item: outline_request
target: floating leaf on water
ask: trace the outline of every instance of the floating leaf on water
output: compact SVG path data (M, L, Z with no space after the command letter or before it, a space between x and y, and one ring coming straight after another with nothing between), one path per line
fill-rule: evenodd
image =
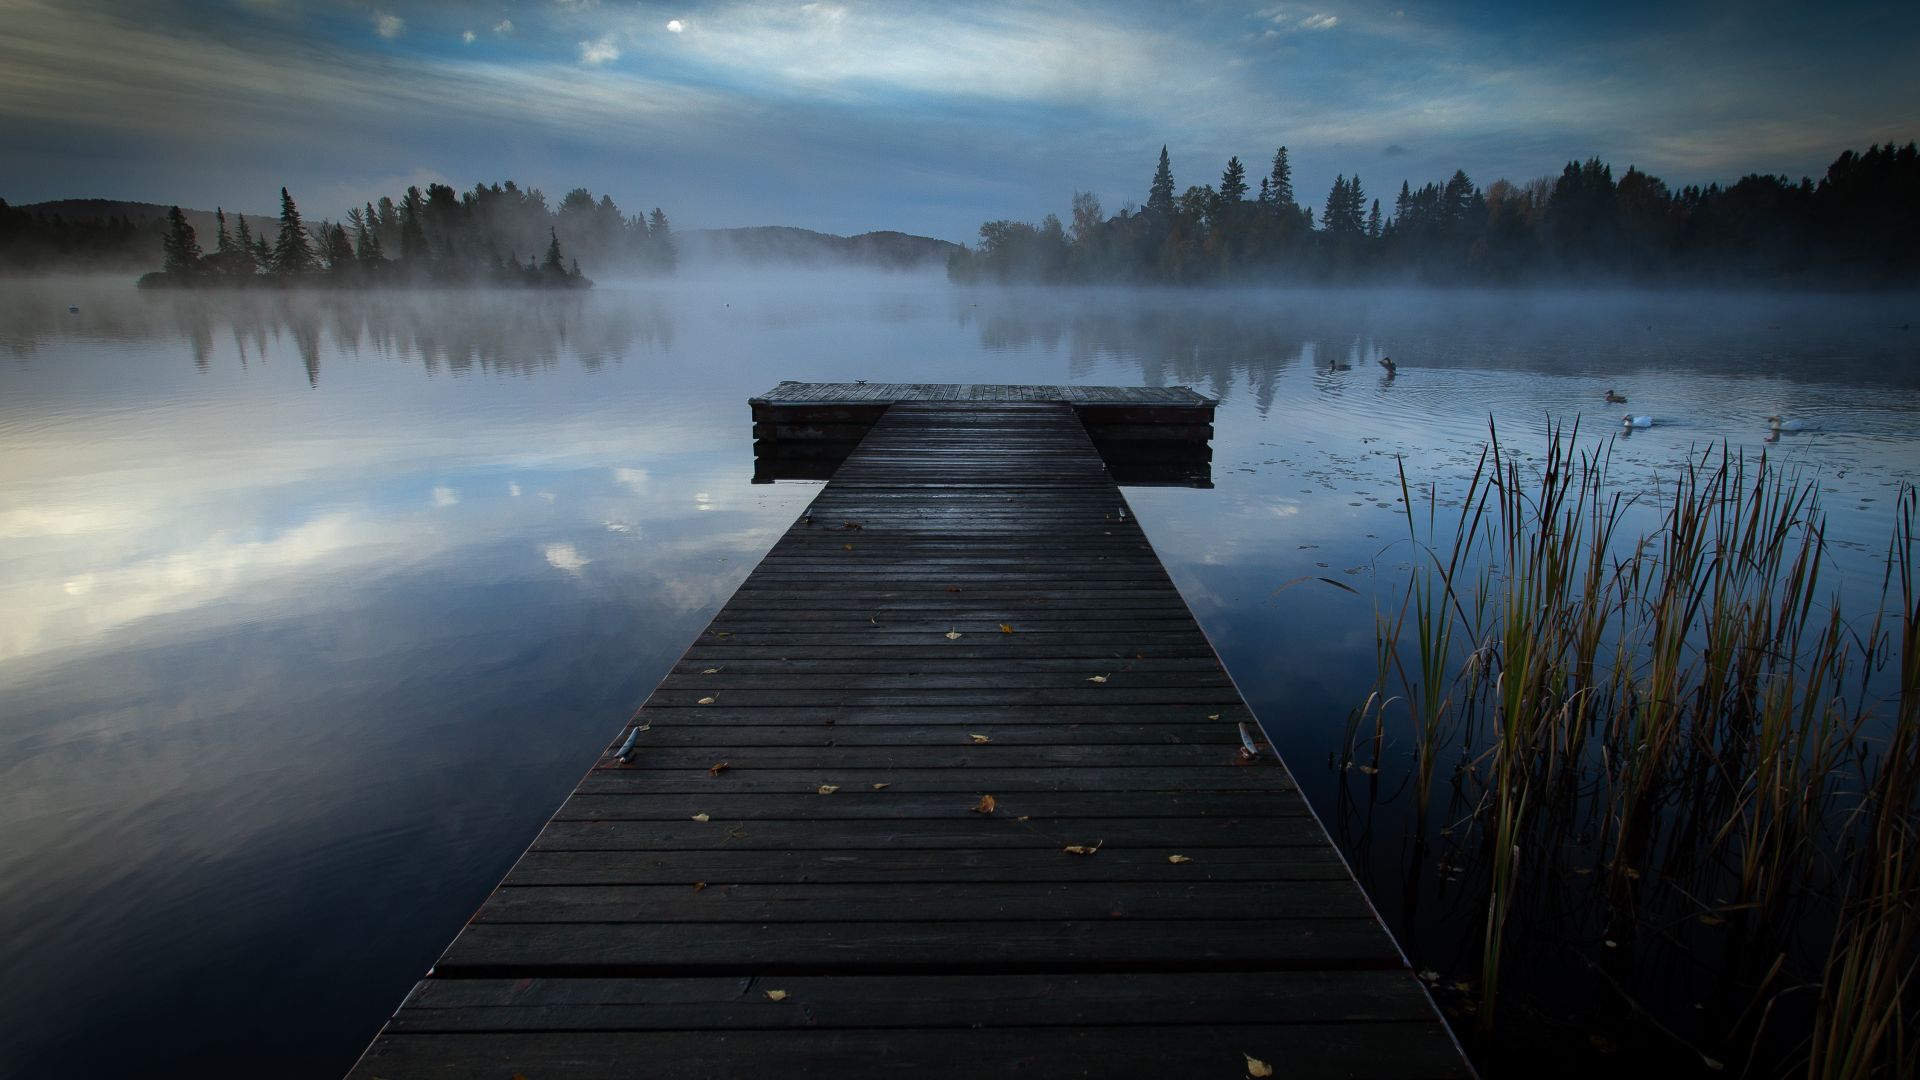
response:
M710 821L710 815L703 812L691 816L692 821L704 823Z
M1172 864L1184 864L1192 861L1191 857L1181 854L1168 855L1168 862Z
M1274 1076L1274 1068L1266 1062L1243 1052L1246 1062L1247 1075L1257 1080Z
M765 995L770 1001L777 1002L781 1002L787 999L789 995L787 991L776 989L763 991Z
M1103 839L1090 846L1082 845L1067 845L1062 848L1063 852L1081 856L1090 856L1097 852L1104 844Z
M970 733L969 738L975 744L985 744L991 742L990 737L984 734Z
M817 793L821 795L831 795L839 790L839 785L822 785L817 788Z
M970 808L971 812L988 815L994 814L996 808L996 800L992 794L983 794L978 803Z

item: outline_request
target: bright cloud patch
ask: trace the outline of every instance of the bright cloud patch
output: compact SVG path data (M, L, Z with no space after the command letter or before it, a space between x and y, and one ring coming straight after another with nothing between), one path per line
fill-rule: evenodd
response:
M675 19L667 21L666 28L669 32L678 34L684 31L684 25L682 21Z
M379 36L386 39L394 39L398 37L405 31L405 20L398 16L377 11L374 15L374 26Z
M476 36L475 32L471 30L466 30L461 35L461 39L464 44L471 44L476 40Z
M459 502L459 491L446 486L436 486L432 491L432 502L435 507L445 507L454 505Z
M1299 25L1308 30L1326 30L1335 27L1340 20L1337 16L1322 13L1305 17L1301 20Z
M555 568L568 573L577 573L592 560L581 555L573 544L564 542L548 543L543 547L543 553L547 561Z
M514 23L509 19L504 19L493 26L492 31L497 35L506 35L511 34L514 30Z
M621 54L613 39L613 35L610 33L592 41L584 41L580 43L580 61L590 66L596 66L618 60Z

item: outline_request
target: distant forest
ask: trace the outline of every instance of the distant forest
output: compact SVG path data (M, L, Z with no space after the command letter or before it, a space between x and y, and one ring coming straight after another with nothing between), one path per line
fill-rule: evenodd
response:
M1631 166L1620 176L1596 157L1521 185L1500 179L1482 190L1462 171L1415 189L1407 181L1386 201L1368 194L1358 175L1336 177L1319 217L1296 201L1287 147L1279 147L1255 192L1238 157L1229 160L1218 184L1176 190L1169 154L1163 146L1144 205L1107 217L1094 194L1074 193L1069 224L1050 213L1040 225L1006 220L983 223L978 245L953 252L947 268L952 281L1199 283L1272 280L1461 283L1581 282L1696 283L1827 287L1882 286L1920 282L1920 155L1912 143L1841 153L1819 181L1752 174L1727 187L1714 184L1673 189Z
M397 201L387 196L348 211L345 220L306 224L287 189L280 189L281 211L277 219L215 211L212 217L171 206L165 213L137 219L131 212L57 214L11 207L0 199L0 271L29 272L162 267L142 280L147 285L215 285L263 282L350 285L385 283L491 283L585 287L582 263L596 272L672 273L678 251L668 218L660 209L628 218L607 195L597 200L585 187L572 190L552 209L540 189L522 189L509 180L460 193L444 184L409 187ZM111 208L116 204L72 204L84 209Z

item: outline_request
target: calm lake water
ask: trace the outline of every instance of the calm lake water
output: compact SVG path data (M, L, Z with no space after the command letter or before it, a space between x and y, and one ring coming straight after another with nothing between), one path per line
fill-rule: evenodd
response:
M581 298L516 294L143 296L121 281L10 282L0 307L0 964L0 1076L125 1076L340 1076L636 706L817 489L812 483L753 486L747 398L784 379L1188 385L1219 399L1212 489L1129 489L1138 517L1241 687L1418 965L1447 968L1481 916L1403 890L1409 846L1391 805L1358 813L1327 762L1372 678L1374 588L1410 561L1395 469L1457 491L1471 473L1492 418L1515 449L1539 451L1550 417L1611 435L1627 408L1658 421L1614 445L1614 476L1649 497L1688 455L1721 442L1757 454L1771 412L1807 421L1768 452L1821 484L1836 583L1876 596L1897 482L1920 473L1920 312L1913 297L956 290L936 278L811 275L604 286Z

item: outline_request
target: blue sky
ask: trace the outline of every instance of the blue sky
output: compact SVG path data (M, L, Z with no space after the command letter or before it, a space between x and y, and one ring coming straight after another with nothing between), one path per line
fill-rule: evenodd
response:
M1534 3L1103 3L632 2L628 0L348 0L0 0L0 196L14 203L87 195L268 212L286 183L310 217L328 217L411 183L516 180L557 198L574 185L609 194L629 213L661 205L679 228L783 223L844 233L885 227L968 241L984 219L1065 214L1074 189L1095 191L1110 212L1143 198L1160 145L1168 145L1179 186L1216 182L1230 154L1259 176L1277 145L1289 146L1301 199L1319 204L1336 173L1359 174L1371 196L1467 170L1476 182L1525 181L1590 155L1643 168L1676 185L1767 172L1817 176L1841 149L1920 138L1920 4L1617 3L1572 10Z

